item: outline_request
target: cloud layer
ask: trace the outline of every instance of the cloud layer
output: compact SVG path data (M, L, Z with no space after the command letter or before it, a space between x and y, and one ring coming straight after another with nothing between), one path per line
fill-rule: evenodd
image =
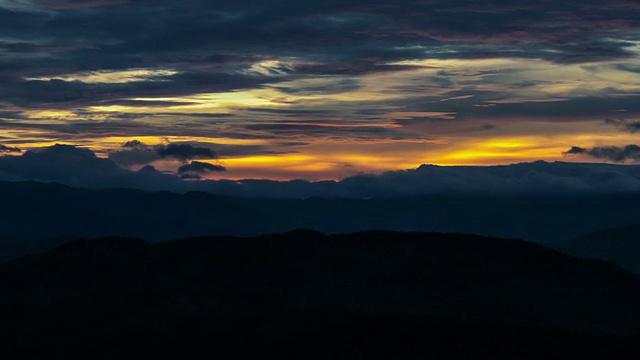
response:
M581 155L583 154L596 159L601 159L616 162L624 162L629 160L635 162L640 161L640 146L633 144L622 147L613 146L595 147L587 149L575 146L568 150L565 154L570 155Z
M30 149L57 143L79 144L96 149L121 165L136 167L156 160L157 156L186 162L195 159L234 158L256 166L253 176L263 176L264 155L295 161L295 156L307 156L321 163L322 173L304 166L288 169L281 177L337 178L356 173L415 166L428 161L443 164L479 164L561 159L568 143L585 148L633 144L640 118L640 7L628 0L597 1L587 0L506 2L467 0L435 1L384 0L236 1L111 1L35 0L0 2L0 140L8 148ZM118 147L131 139L168 146L155 154L142 146ZM516 150L503 144L522 144ZM384 147L385 159L377 154Z
M640 166L554 162L550 163L541 161L504 166L475 167L471 166L447 167L424 165L414 169L388 172L378 175L358 175L338 181L321 181L313 182L302 180L284 181L262 180L213 180L189 181L204 173L224 171L224 167L196 161L183 165L176 173L161 173L149 165L136 172L119 167L113 160L96 157L92 151L67 145L56 145L15 156L6 155L0 157L0 181L19 181L32 180L46 182L57 182L68 185L89 188L135 188L154 191L166 190L179 192L194 191L204 191L225 196L304 198L315 196L328 197L369 198L400 197L439 194L508 195L573 194L640 192Z

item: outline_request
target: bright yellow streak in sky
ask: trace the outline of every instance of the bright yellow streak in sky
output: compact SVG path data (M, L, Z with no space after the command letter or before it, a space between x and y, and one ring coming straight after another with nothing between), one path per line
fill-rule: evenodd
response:
M85 72L48 77L33 77L27 78L24 80L33 81L43 81L60 80L69 82L72 81L78 81L86 83L101 83L120 84L141 81L147 81L151 78L156 77L165 77L177 74L177 71L167 70L149 70L139 69L141 70L131 69L133 70L115 71L105 71Z
M572 161L562 154L575 144L587 147L597 146L599 142L599 137L589 134L578 134L576 135L563 135L555 137L545 136L521 136L513 135L474 141L473 139L463 140L449 148L443 148L441 152L434 154L433 163L439 165L492 165L534 161L542 159L549 161Z
M237 145L264 145L269 143L268 140L262 139L241 139L235 138L219 137L169 136L110 136L97 139L98 143L106 145L121 145L128 141L135 139L140 141L148 145L152 145L165 144L175 142L194 142L211 143Z
M139 106L120 105L94 106L89 107L88 110L98 112L113 112L143 114L152 114L156 112L171 113L200 114L214 114L219 113L228 114L232 110L239 107L279 107L287 105L279 101L282 99L282 94L274 90L268 89L261 89L259 90L235 91L223 93L211 93L197 94L183 97L135 98L127 99L140 102ZM168 103L162 106L145 106L144 101L148 102L161 101Z
M225 163L230 165L234 164L239 165L246 164L250 164L254 165L259 164L263 164L285 166L295 166L295 164L312 162L316 160L313 156L305 155L276 155L274 156L254 156L235 158L230 158L225 160Z
M26 111L25 113L29 119L33 119L44 120L42 119L61 120L65 123L71 120L75 120L79 118L75 112L67 110L49 109L51 110L44 110Z

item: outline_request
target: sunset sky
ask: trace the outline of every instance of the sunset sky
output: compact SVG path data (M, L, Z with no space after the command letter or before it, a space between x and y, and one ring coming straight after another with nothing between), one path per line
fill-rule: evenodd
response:
M542 160L555 161L638 163L640 155L640 73L640 4L633 0L502 1L308 0L185 0L181 1L147 0L0 0L0 156L16 156L60 143L88 149L128 169L137 170L149 164L159 170L212 179L339 179L358 174L415 168L422 164L453 165L496 165Z

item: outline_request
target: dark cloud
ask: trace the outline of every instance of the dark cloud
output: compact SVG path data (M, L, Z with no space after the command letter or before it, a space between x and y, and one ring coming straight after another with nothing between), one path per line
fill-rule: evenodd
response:
M588 152L588 149L583 148L575 146L572 146L569 150L563 153L563 154L568 155L584 154Z
M583 148L574 146L563 154L568 155L586 155L596 159L607 160L617 162L633 161L636 162L640 161L640 146L632 144L623 147L613 146L605 146L589 148Z
M628 132L633 133L640 131L640 121L629 121L622 119L617 120L615 119L605 119L605 124L612 125L617 127L624 131Z
M619 109L624 109L631 114L640 114L640 95L631 93L619 93L614 90L604 91L596 96L579 96L571 98L544 98L539 101L529 101L525 98L521 99L513 99L513 93L507 90L501 91L490 91L474 89L467 89L448 92L440 96L423 97L419 99L413 98L407 100L401 99L390 103L403 107L404 111L426 112L439 112L456 113L456 119L480 119L484 121L488 119L521 117L528 118L550 119L552 121L588 120L600 121L604 117L619 113ZM455 101L441 101L442 98L452 98L463 94L473 96ZM621 128L629 131L635 126L635 122L625 122L632 125L627 129L622 123ZM377 113L384 114L388 110L382 109Z
M386 126L362 125L353 124L349 125L333 124L327 121L319 122L305 121L307 122L293 121L281 121L277 123L250 124L245 126L246 129L266 132L279 137L291 137L299 139L307 137L314 137L362 139L418 140L431 140L435 139L434 137L424 136L418 134L406 132L391 125Z
M395 65L370 63L370 62L365 61L358 64L303 64L299 65L295 68L298 73L312 75L357 75L361 74L400 71L414 70L420 67L417 66L407 65ZM354 84L342 84L342 91L349 90L358 87Z
M192 173L203 174L211 172L220 172L228 170L224 166L216 164L212 164L203 162L196 161L192 161L188 164L183 165L178 168L178 174Z
M40 6L41 8L49 10L71 10L91 8L113 5L127 3L127 0L109 0L71 1L67 0L61 1L50 0L50 1L43 2Z
M163 158L168 157L173 157L180 160L185 161L191 159L216 159L217 155L212 149L205 147L195 147L187 143L170 143L172 144L158 146L157 151L158 155Z
M180 190L180 179L172 175L149 170L134 172L121 168L111 160L97 157L91 150L69 145L56 144L50 147L27 151L20 156L0 156L0 180L21 181L32 180L46 182L56 182L72 186L91 188L139 188L149 190Z
M282 92L300 95L334 94L344 93L360 89L362 85L357 80L351 79L343 79L323 85L313 86L299 86L290 88L279 86L273 87Z
M15 147L11 147L4 145L0 144L0 153L3 152L21 152L21 150L20 149Z
M147 164L164 158L171 157L175 158L181 161L185 161L196 158L203 159L216 159L220 156L227 157L247 156L256 155L272 155L296 152L290 148L308 145L306 142L281 142L268 145L237 145L210 143L172 143L168 145L150 145L138 140L131 140L122 144L123 150L110 151L107 156L119 165L127 167L138 165Z
M296 68L303 73L350 73L366 71L385 71L390 61L403 59L481 57L518 57L539 58L560 62L589 62L630 56L629 43L615 37L640 28L638 8L623 0L609 1L605 4L589 0L571 0L560 3L540 1L521 7L501 2L481 2L468 0L436 1L322 1L316 0L299 3L289 0L271 1L268 5L257 0L204 2L199 0L187 0L180 3L140 1L119 4L117 0L108 6L54 7L55 16L45 11L30 11L28 6L0 12L0 31L13 41L1 45L15 54L0 61L0 67L21 74L34 71L44 74L55 74L112 69L156 67L203 68L230 67L264 58L289 56L304 59L309 66Z
M274 77L268 77L251 74L230 73L211 71L185 71L172 75L162 75L142 77L139 81L134 81L123 83L99 83L57 78L45 79L27 79L8 74L2 81L5 85L0 90L0 98L18 106L27 108L45 105L66 108L74 108L84 106L99 106L119 105L156 107L161 106L190 104L186 102L136 101L128 98L145 97L173 97L204 93L227 92L236 90L256 88L266 83L277 83L278 79ZM82 67L74 70L68 69L73 72L82 71ZM0 75L2 75L2 67L0 62ZM130 63L130 67L136 67L134 63Z
M196 173L183 173L185 174L181 174L181 179L186 180L199 180L203 177L202 176Z
M148 146L141 141L135 139L133 140L127 141L124 143L122 145L123 148L138 149L143 149L147 147Z
M124 143L122 147L129 150L111 152L109 157L113 160L123 165L142 164L163 158L172 157L182 161L193 159L218 159L217 153L209 147L197 147L187 143L171 143L167 145L148 145L138 140L131 140Z
M137 165L148 164L154 161L160 160L162 157L155 151L148 149L131 149L133 150L121 151L113 151L108 154L108 158L118 164L122 166L128 167Z
M122 148L128 149L123 151L111 151L108 155L109 159L122 166L126 167L143 164L148 164L154 161L159 160L163 157L158 154L160 149L163 149L163 145L150 146L139 140L135 139L127 141L122 144ZM147 168L148 165L141 169Z

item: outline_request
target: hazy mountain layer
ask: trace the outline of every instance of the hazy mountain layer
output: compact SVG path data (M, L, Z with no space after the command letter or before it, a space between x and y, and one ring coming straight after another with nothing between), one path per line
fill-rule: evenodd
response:
M557 248L567 253L579 257L614 261L624 267L636 273L640 273L640 225L634 225L632 226L602 230L570 241L553 244L553 247Z
M112 236L132 236L154 241L193 236L218 235L238 235L247 236L288 231L299 228L310 228L331 233L370 230L463 232L544 242L563 241L603 229L636 223L640 207L640 195L627 194L522 196L476 195L444 195L359 199L337 198L277 199L230 197L222 197L203 192L181 194L168 192L150 193L137 190L93 190L73 188L61 185L30 182L0 182L0 233L6 237L39 240L43 239Z

